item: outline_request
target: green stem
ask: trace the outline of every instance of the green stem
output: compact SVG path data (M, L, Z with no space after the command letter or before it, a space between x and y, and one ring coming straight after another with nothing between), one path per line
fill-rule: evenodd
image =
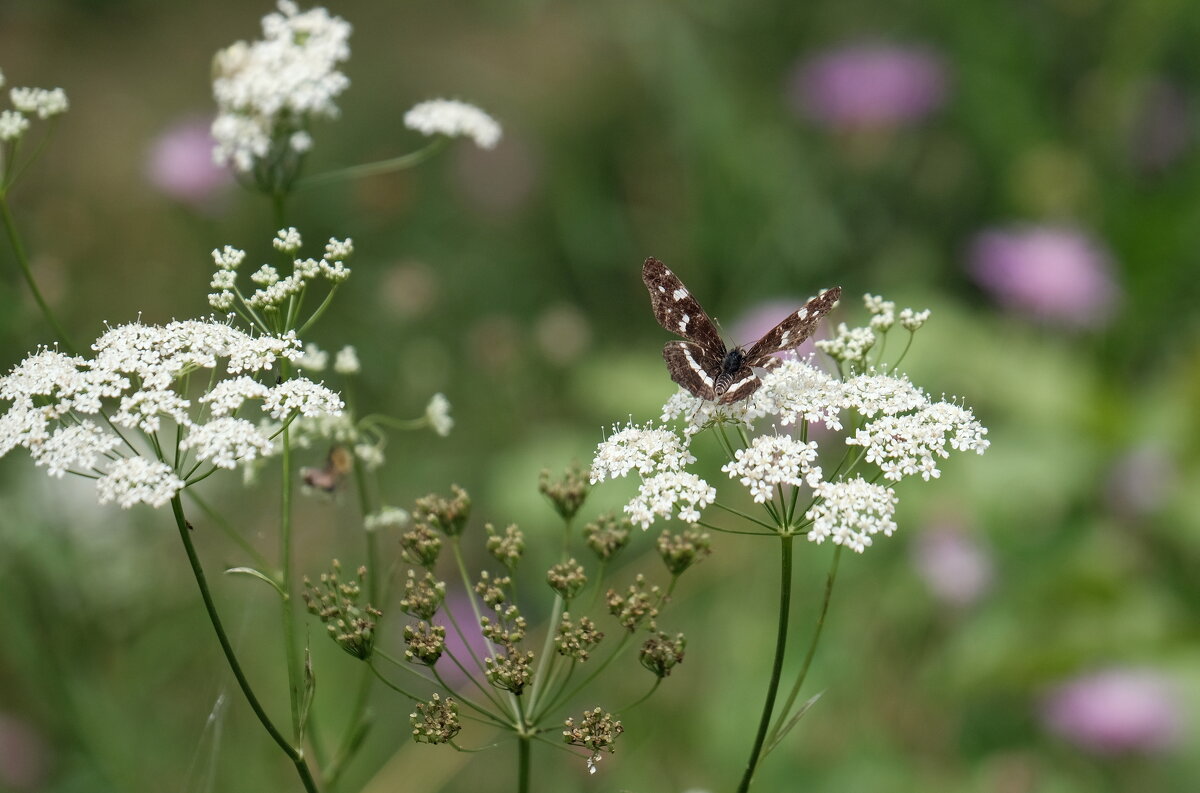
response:
M549 671L549 666L554 660L553 643L555 633L564 610L564 600L561 594L556 593L553 604L551 616L547 626L546 636L542 649L542 653L535 671L532 689L529 700L529 713L535 713L545 682L545 677ZM565 519L559 563L567 562L570 535L572 523L571 519Z
M321 184L385 174L413 167L428 159L446 146L448 138L439 137L423 148L407 154L385 160L362 164L307 177L297 181L296 188L301 189Z
M301 672L296 647L296 632L292 568L292 497L291 450L289 433L286 427L283 432L281 465L282 469L280 543L281 584L285 595L282 601L282 614L286 662L288 675L293 733L296 741L300 742L302 726L300 722L301 682Z
M518 793L528 793L530 786L530 758L531 740L529 736L521 734L518 738Z
M182 541L208 616L232 672L249 705L267 732L294 764L307 793L318 793L318 788L309 770L302 750L292 745L279 731L266 713L245 676L217 612L207 581L190 535L190 529L184 515L181 498L177 495L172 498L172 509Z
M812 638L797 678L777 719L770 733L769 747L773 747L779 738L804 683L813 659L821 636L832 594L843 546L839 545L835 547L830 569L828 573L823 598Z
M19 235L7 201L7 197L0 195L0 215L20 270L42 314L68 353L77 355L75 347L70 340L65 330L59 322L41 292L32 273L25 250Z
M779 611L775 652L766 699L752 750L743 776L736 793L747 793L760 758L769 728L781 677L787 639L792 589L793 534L781 535L782 544Z

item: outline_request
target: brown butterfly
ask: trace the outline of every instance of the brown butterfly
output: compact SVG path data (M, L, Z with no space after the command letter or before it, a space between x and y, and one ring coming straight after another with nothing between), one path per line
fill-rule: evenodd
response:
M840 297L840 286L827 290L790 315L750 346L727 347L713 322L677 276L658 259L648 258L643 267L642 276L650 295L654 315L662 327L688 340L667 342L662 352L672 380L697 397L722 404L730 404L749 397L763 384L754 368L772 368L780 363L772 354L799 346L813 334L820 320L829 313Z

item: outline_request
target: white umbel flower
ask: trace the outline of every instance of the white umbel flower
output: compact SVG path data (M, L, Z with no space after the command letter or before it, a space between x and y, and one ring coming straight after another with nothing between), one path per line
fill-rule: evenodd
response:
M297 377L270 388L263 402L263 410L269 415L281 421L295 413L310 418L329 414L340 415L344 406L342 399L334 392L324 386L303 378Z
M905 376L887 375L870 372L850 378L845 384L845 406L869 418L879 414L892 415L919 409L929 404L928 398L922 390L914 385Z
M886 479L896 481L907 476L919 475L926 481L941 476L936 459L949 457L949 449L982 453L988 448L987 431L975 418L971 410L946 402L938 402L912 413L903 415L883 415L862 427L845 443L864 447L866 461L878 465Z
M450 414L450 402L442 393L436 393L430 400L426 408L425 414L426 420L437 434L444 437L448 436L454 425L454 421Z
M12 141L20 138L30 125L29 120L20 112L6 109L0 112L0 142Z
M775 416L781 426L792 426L801 421L822 423L829 429L837 431L842 429L840 413L845 406L846 396L844 384L818 368L807 360L785 358L777 367L763 378L763 385L750 399L748 409L751 417Z
M120 439L112 433L102 429L92 421L84 421L79 424L54 430L44 442L31 446L31 455L37 465L47 467L49 476L62 478L67 471L89 472L99 457L111 451L120 444Z
M271 440L260 433L251 421L231 417L221 417L202 425L194 426L179 446L183 449L192 449L196 451L198 460L207 461L220 468L233 469L241 462L246 462L271 454L273 447Z
M644 477L659 471L678 471L696 460L677 435L666 428L642 427L631 424L620 430L614 425L614 433L598 445L591 467L590 483L595 484L609 478L613 479L623 477L635 470Z
M107 474L96 481L99 503L104 504L115 501L123 508L127 509L138 503L146 503L155 508L163 506L180 490L184 487L184 483L166 463L141 457L131 457L117 462L110 466Z
M320 349L318 345L314 343L307 343L304 347L303 354L294 360L294 363L298 368L314 372L318 372L323 371L327 368L329 356L328 352Z
M221 417L230 415L238 411L247 399L262 399L266 397L269 389L264 385L247 376L240 376L231 379L223 380L215 384L209 392L198 399L201 404L208 404L212 417Z
M893 517L897 498L890 488L856 478L847 481L822 483L815 491L819 501L806 514L806 519L814 521L807 538L819 544L827 539L861 553L873 543L872 536L881 533L889 537L897 529Z
M353 346L347 345L338 351L335 357L333 368L336 373L344 375L358 374L361 370L361 365L356 350Z
M408 511L394 506L383 506L377 512L367 515L364 520L364 527L369 531L375 531L379 529L389 527L402 528L408 525L411 517Z
M334 100L349 86L349 80L337 67L349 58L350 25L321 7L302 12L289 0L280 0L277 13L268 14L261 22L265 39L251 43L239 42L217 53L214 62L213 92L219 111L211 129L215 140L214 159L220 164L231 163L238 171L251 172L256 161L269 155L278 141L298 155L312 145L306 126L311 119L337 117L339 110Z
M680 471L666 471L644 479L635 498L625 505L624 510L632 521L645 530L659 517L670 519L674 514L683 522L695 522L700 519L702 510L715 500L717 491L697 475Z
M456 100L437 99L420 103L405 113L404 122L407 127L428 136L437 134L449 137L470 137L480 148L493 149L502 137L501 127L492 117L476 106Z
M875 344L877 337L873 330L869 327L862 327L850 328L844 323L839 323L834 338L826 340L819 340L814 343L817 348L836 360L844 362L861 363L865 361L866 354Z
M69 108L69 103L63 89L59 88L51 89L15 87L10 92L10 99L14 108L18 111L28 114L35 114L43 120L66 112Z
M815 465L818 455L816 442L803 443L789 436L762 435L754 439L748 448L736 450L734 460L723 466L721 470L747 487L755 502L764 503L772 497L776 487L786 485L799 487L806 483L815 489L822 481L821 467Z

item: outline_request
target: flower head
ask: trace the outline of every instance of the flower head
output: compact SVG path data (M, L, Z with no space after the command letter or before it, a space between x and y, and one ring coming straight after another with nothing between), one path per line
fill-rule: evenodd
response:
M426 408L425 417L428 425L434 429L435 433L443 437L448 436L454 425L454 421L450 414L450 402L442 393L436 393L430 400Z
M334 100L349 86L349 79L336 68L349 58L350 25L321 7L302 12L292 0L279 0L276 12L262 18L263 40L248 43L240 41L217 53L214 59L213 94L218 106L218 115L211 128L216 144L213 157L220 164L231 163L235 169L248 174L259 163L290 155L294 158L312 146L307 127L312 119L337 117L339 110Z
M405 126L428 136L437 134L449 137L470 137L480 148L491 149L496 146L502 135L501 127L492 117L476 106L456 100L437 99L420 103L406 112L404 119Z
M1041 713L1044 723L1051 731L1091 753L1102 755L1156 752L1166 749L1178 739L1182 723L1179 701L1165 677L1153 670L1134 668L1111 668L1069 680L1052 689L1044 699Z
M869 483L861 478L823 483L815 490L819 501L805 515L813 523L807 538L819 544L828 538L861 554L872 542L872 536L879 533L890 537L897 525L892 520L897 499L893 490L880 485Z
M148 181L163 194L179 202L199 208L209 207L232 182L228 170L219 167L213 160L212 151L215 142L210 131L210 123L203 120L191 119L176 123L160 134L154 141L147 156L145 171Z

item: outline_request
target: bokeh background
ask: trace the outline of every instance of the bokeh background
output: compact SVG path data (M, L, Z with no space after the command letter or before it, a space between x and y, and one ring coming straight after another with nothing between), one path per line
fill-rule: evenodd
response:
M415 417L435 390L449 395L457 424L449 439L419 432L394 438L382 476L385 501L399 505L458 481L472 492L480 519L520 523L549 562L557 522L536 491L537 471L587 460L605 425L653 416L670 391L638 269L648 254L671 264L732 335L834 283L934 311L906 366L928 391L962 395L992 431L987 455L948 461L942 481L900 486L899 534L844 562L826 636L808 688L825 696L761 769L760 791L1192 791L1200 789L1200 557L1198 280L1200 169L1196 140L1200 87L1200 7L1182 0L875 3L622 0L602 3L330 2L355 28L342 119L317 126L310 173L399 154L421 144L401 123L405 109L430 96L454 96L482 105L504 124L505 140L491 153L462 142L416 171L303 192L291 214L310 242L349 234L357 244L354 275L312 338L326 349L355 344L365 367L354 388L360 405ZM296 790L293 774L231 686L166 514L96 507L88 487L49 480L20 454L0 462L0 790L77 791ZM39 278L76 338L95 338L103 324L204 314L212 248L229 243L263 256L272 230L268 205L208 170L205 138L211 54L238 39L256 39L267 2L156 3L149 0L21 0L0 4L0 65L10 85L63 86L72 103L46 153L11 197ZM535 790L660 792L732 789L745 758L767 676L773 631L774 545L719 535L713 557L684 578L667 626L689 635L688 657L651 702L629 716L620 748L592 778L570 757L539 747ZM370 791L506 791L514 762L510 751L465 755L409 742L406 701L376 690L376 726L348 782ZM271 706L281 707L282 666L270 592L246 580L220 580L221 603ZM300 529L301 568L315 573L335 554L354 560L362 544L351 498L305 502ZM0 288L0 365L7 368L50 337L5 250ZM205 493L269 550L274 497L227 477ZM347 710L354 661L320 640L318 713L333 726ZM810 626L831 549L805 545L801 557L796 642ZM593 693L613 706L642 692L648 674L632 665ZM196 535L211 569L245 562L217 533ZM651 536L640 536L622 574L653 566ZM626 492L604 486L587 510L620 503ZM837 319L862 317L852 296Z

